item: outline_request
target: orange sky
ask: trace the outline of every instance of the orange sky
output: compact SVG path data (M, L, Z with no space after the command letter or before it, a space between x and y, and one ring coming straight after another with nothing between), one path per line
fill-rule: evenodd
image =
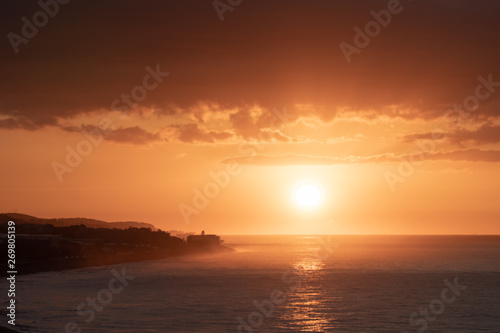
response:
M1 45L0 110L0 177L0 212L20 212L41 217L86 217L111 221L144 220L164 229L230 234L319 233L446 234L499 234L500 88L499 2L460 1L402 1L387 25L371 36L368 44L346 57L340 46L342 42L356 47L355 26L362 29L391 6L385 1L318 1L310 4L302 1L244 2L219 16L211 2L147 1L72 2L59 8L59 12L26 43L15 45L6 37ZM8 5L0 24L5 36L11 32L22 36L23 16L30 18L41 8L36 3ZM320 206L303 210L293 199L298 185L315 184L324 195Z

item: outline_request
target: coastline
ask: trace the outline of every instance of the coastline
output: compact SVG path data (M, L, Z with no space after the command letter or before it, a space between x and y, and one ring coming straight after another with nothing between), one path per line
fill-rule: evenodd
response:
M0 214L0 224L5 233L0 233L0 245L5 248L9 247L9 260L0 263L0 276L4 277L10 274L24 275L42 272L94 267L147 260L154 260L187 255L217 253L235 250L222 245L223 241L216 235L207 235L203 232L199 235L190 235L185 239L173 236L169 233L159 229L130 227L126 229L110 228L95 228L84 225L55 226L51 224L38 224L31 220L22 220L12 221L10 216L6 214ZM69 219L74 222L82 219Z
M45 272L51 272L68 270L92 267L97 267L122 263L137 262L149 260L156 260L170 258L203 254L211 254L229 252L235 251L234 249L221 245L217 247L203 248L188 247L184 249L175 251L167 250L162 251L113 254L94 256L89 256L73 258L58 258L35 262L19 262L18 266L23 268L18 269L17 275L24 275ZM2 277L7 276L6 269L2 269L0 275Z

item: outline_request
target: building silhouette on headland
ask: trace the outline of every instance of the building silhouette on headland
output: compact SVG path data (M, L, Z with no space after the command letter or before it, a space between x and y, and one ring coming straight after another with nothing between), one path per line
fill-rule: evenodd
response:
M187 237L187 244L192 246L207 247L216 247L222 245L222 243L220 237L216 235L212 234L210 234L206 235L204 231L202 231L201 235L191 235Z

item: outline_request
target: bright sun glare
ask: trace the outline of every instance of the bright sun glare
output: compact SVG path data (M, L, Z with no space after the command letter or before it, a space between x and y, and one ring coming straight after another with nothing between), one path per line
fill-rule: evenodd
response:
M318 206L322 198L321 192L317 186L311 185L303 185L296 190L295 195L295 199L298 205L302 207L310 208Z

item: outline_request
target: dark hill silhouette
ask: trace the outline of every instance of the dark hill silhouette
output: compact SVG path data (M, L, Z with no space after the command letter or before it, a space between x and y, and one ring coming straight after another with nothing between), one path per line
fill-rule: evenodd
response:
M189 246L180 238L172 237L169 233L159 230L153 231L148 228L140 228L130 227L126 229L110 228L91 228L84 225L77 225L57 227L50 224L16 223L15 228L17 240L15 246L16 264L23 268L18 274L35 273L35 272L85 267L153 259L158 259L176 255L188 254L205 250L198 247ZM0 234L0 247L5 247L7 243L7 238L5 234ZM7 271L7 264L0 262L0 275L4 275L3 271ZM0 224L0 230L7 230L8 223Z
M0 223L4 223L13 220L17 225L29 223L34 224L50 224L56 227L70 226L75 225L84 225L91 228L109 228L126 229L130 227L139 228L149 228L154 231L158 229L153 225L148 223L131 221L111 222L107 222L99 220L84 218L54 218L48 219L31 216L26 214L14 213L2 213L0 216Z
M23 269L17 274L25 274L48 271L107 265L128 262L159 259L182 255L214 253L224 251L232 251L232 249L223 246L219 236L202 234L195 236L190 236L186 242L180 238L171 236L170 233L157 229L131 226L125 227L130 224L151 226L145 223L131 222L108 223L101 221L81 218L69 219L41 219L27 215L19 214L0 214L0 232L0 247L6 248L8 240L7 233L9 220L15 221L16 242L15 246L16 262ZM5 276L7 271L7 261L0 262L0 276ZM92 227L96 225L105 227Z

